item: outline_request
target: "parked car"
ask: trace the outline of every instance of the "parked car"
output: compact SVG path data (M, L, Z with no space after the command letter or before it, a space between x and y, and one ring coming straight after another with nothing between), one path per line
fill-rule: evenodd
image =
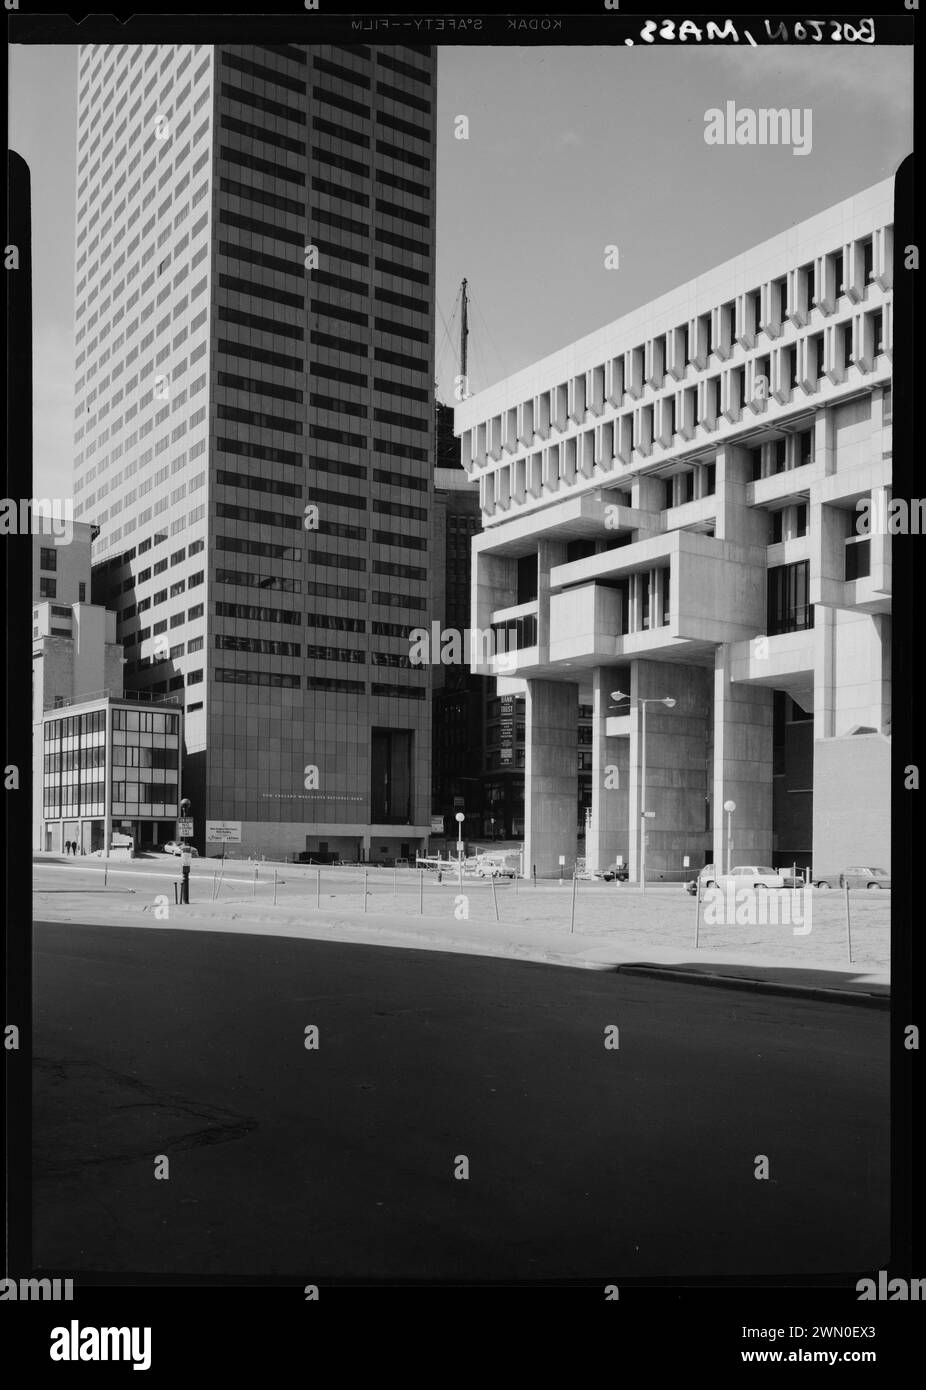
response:
M842 876L844 884L851 889L861 888L868 890L891 889L891 877L884 868L872 867L860 867L856 866L845 869Z
M629 878L629 867L625 864L619 864L615 862L594 872L594 877L599 878L606 882L626 882Z
M177 856L181 855L184 849L188 849L192 857L198 857L198 852L195 847L188 845L183 845L176 841L166 841L161 847L166 854Z
M706 864L699 872L697 877L685 883L685 890L694 897L698 892L700 882L700 891L702 895L716 883L716 872L713 864Z
M716 886L725 892L728 884L732 884L734 890L741 890L745 888L764 889L781 889L784 885L784 876L768 865L741 865L732 867L729 873L718 876L716 880Z
M852 866L840 872L821 874L814 873L811 880L815 888L822 890L847 886L851 889L857 888L868 889L891 889L891 877L884 868Z
M782 886L789 889L799 889L805 887L805 880L803 876L800 872L795 873L782 869L777 871L782 878L783 882Z

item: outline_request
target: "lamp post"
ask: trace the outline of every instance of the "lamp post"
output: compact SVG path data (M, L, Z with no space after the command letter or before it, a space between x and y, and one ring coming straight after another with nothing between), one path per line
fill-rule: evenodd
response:
M736 808L736 803L731 799L724 802L723 809L727 814L727 857L726 871L728 875L732 869L733 845L733 814Z
M646 706L651 703L659 703L670 709L674 708L677 702L674 697L648 697L642 699L638 698L637 703L641 708L641 800L640 823L640 876L641 890L645 895L646 887L645 867L646 861L646 844L647 834L645 821L655 817L655 813L646 810ZM620 691L612 691L610 697L617 702L631 697Z
M462 835L462 830L465 817L463 812L457 812L455 818L458 825L458 836L457 840L458 858L458 867L461 883L462 881L463 844Z

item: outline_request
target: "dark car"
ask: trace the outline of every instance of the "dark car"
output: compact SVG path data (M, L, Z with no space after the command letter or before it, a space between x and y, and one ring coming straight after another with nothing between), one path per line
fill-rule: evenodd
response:
M627 865L614 863L597 871L594 876L602 879L606 882L616 881L621 882L627 881L629 877L629 868Z
M851 889L881 890L891 888L891 878L885 869L877 867L863 867L855 866L843 870L843 883Z
M852 866L838 873L814 874L811 880L815 888L822 890L847 887L851 889L880 890L889 890L891 886L891 877L884 868Z

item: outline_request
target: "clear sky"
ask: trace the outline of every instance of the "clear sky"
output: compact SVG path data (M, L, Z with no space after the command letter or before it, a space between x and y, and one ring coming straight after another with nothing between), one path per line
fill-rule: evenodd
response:
M475 392L738 253L895 172L912 147L912 48L839 47L685 47L440 47L438 60L437 373L440 397L450 402L457 363L459 315L455 308L460 280L467 276L470 294L470 386ZM10 144L29 162L33 177L35 357L35 495L71 495L75 174L76 48L10 48ZM812 150L804 157L783 146L707 146L704 113L731 100L741 107L812 108ZM620 269L604 269L604 247L618 246ZM469 119L469 140L454 139L454 117Z

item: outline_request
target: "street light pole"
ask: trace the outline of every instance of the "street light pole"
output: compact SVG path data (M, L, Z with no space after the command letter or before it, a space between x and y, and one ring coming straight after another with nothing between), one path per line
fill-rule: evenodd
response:
M661 703L668 709L674 708L677 702L674 697L649 697L636 701L641 707L641 773L640 812L639 822L640 830L640 878L641 892L645 894L646 888L645 866L646 862L646 823L653 813L648 813L646 809L646 774L647 768L646 745L646 708L649 703ZM630 697L620 691L612 691L611 698L619 702Z
M733 814L736 808L736 803L732 800L727 800L722 807L727 814L727 857L726 871L728 875L731 871L733 866Z
M460 886L462 890L463 855L463 851L462 830L465 817L462 812L457 812L455 818L458 825L458 838L457 842L458 856L458 873Z

